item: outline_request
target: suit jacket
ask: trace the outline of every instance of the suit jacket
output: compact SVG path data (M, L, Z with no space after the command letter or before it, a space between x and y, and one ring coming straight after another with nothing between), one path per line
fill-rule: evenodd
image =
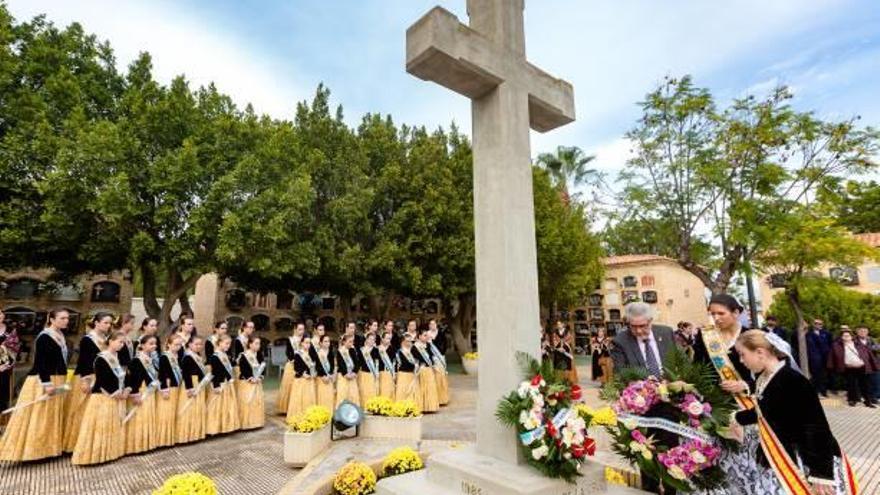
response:
M614 368L619 369L627 367L641 367L647 369L643 353L637 340L629 330L620 333L614 338L612 347L610 353L614 364ZM666 360L666 356L675 349L676 344L674 338L673 331L670 327L653 324L652 329L654 340L656 341L660 356L658 356L661 366Z

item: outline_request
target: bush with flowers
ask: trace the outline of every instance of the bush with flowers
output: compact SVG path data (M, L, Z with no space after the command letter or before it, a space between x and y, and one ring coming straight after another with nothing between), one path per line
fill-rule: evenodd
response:
M526 372L527 379L521 383L518 389L502 399L496 410L496 417L504 424L516 429L526 462L550 478L561 478L569 482L575 481L584 458L595 453L596 443L587 433L592 419L592 415L582 414L583 409L577 409L582 393L579 385L571 385L561 374L554 370L551 362L540 362L522 353L519 357Z
M200 473L194 472L188 472L180 474L174 475L165 480L162 486L152 492L152 495L217 495L218 491L216 486L210 478Z
M421 458L417 452L411 448L406 446L399 447L391 451L385 458L382 465L382 476L384 477L402 474L413 471L416 471L424 468L424 464Z
M422 413L418 406L414 401L410 400L393 401L389 398L381 396L377 396L368 400L365 406L365 410L370 414L382 416L403 418L420 416Z
M718 463L723 449L736 449L736 444L725 437L730 413L734 410L733 398L721 390L715 379L716 373L709 365L691 362L684 353L678 352L669 356L664 364L664 377L648 376L644 369L616 370L615 377L603 390L603 398L613 403L617 417L615 423L606 427L613 438L612 446L617 453L638 467L643 475L656 479L666 486L681 492L712 491L725 483L725 474Z
M374 471L367 465L361 462L351 461L346 464L341 468L337 472L334 478L333 485L335 492L340 495L366 495L374 493L377 482L377 477Z
M288 420L287 424L289 432L302 433L310 433L324 428L331 421L331 412L326 406L310 406L301 414L294 416Z

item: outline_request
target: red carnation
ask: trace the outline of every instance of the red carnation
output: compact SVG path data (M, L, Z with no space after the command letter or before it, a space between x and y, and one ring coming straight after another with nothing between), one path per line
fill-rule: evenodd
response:
M548 421L547 426L547 431L550 436L555 438L556 437L558 432L556 428L551 421Z
M533 377L531 381L531 385L536 387L540 385L540 383L543 379L543 377L539 374Z
M574 457L578 459L582 458L586 455L586 451L583 445L575 445L577 444L571 446L571 452L573 456Z
M580 400L582 397L582 390L580 386L578 385L573 385L570 392L570 396L571 400Z

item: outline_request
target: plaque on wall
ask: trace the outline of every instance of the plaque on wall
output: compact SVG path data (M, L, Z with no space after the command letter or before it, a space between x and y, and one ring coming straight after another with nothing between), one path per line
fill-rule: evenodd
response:
M846 266L844 267L834 267L829 270L830 278L844 286L855 286L859 285L859 279L858 270L854 267Z
M120 293L121 289L119 284L111 281L101 281L103 282L98 282L92 285L91 295L90 299L92 302L113 303L118 303L120 299Z
M625 305L626 304L639 301L639 295L637 291L623 291L622 296Z
M656 291L646 291L642 292L642 300L647 303L651 303L652 304L657 303L658 299L658 296Z
M637 285L637 278L634 276L627 276L623 278L623 286L629 288L638 286Z

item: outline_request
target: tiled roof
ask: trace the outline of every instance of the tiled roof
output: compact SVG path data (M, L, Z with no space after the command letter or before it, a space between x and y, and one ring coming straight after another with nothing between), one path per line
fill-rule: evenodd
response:
M855 234L854 238L866 243L873 247L880 247L880 233L865 233L863 234Z
M675 262L670 258L652 254L637 254L633 255L626 255L606 257L601 259L602 263L607 266L611 266L637 263L662 262Z

